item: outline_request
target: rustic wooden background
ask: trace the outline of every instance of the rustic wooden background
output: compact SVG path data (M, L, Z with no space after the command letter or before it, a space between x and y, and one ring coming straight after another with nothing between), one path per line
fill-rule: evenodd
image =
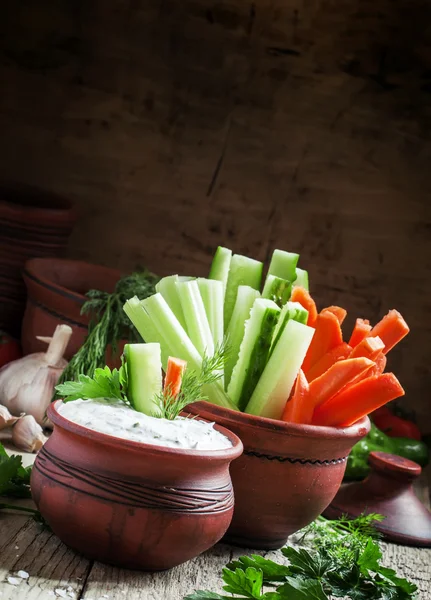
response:
M409 337L391 356L391 365L406 387L408 404L416 409L423 425L430 410L431 215L430 206L431 178L431 4L421 0L232 0L218 2L200 0L9 0L0 7L0 176L43 186L73 198L82 216L70 241L70 256L119 267L127 271L144 264L159 273L206 274L215 247L220 243L260 259L267 259L274 246L301 252L301 263L310 270L312 291L320 304L337 303L350 310L349 327L357 315L375 320L393 306L403 312L413 331Z

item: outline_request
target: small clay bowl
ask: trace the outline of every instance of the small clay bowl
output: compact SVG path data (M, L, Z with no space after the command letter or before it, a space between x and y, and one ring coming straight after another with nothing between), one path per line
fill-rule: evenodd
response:
M216 428L234 444L231 448L212 451L196 451L168 448L121 439L94 431L73 423L58 413L59 400L49 406L48 415L54 426L54 432L37 455L32 472L31 483L32 496L40 512L54 532L65 544L89 558L124 568L155 571L169 569L197 556L215 544L222 538L231 522L234 500L229 464L243 452L242 443L236 435L217 424Z
M294 424L255 416L223 408L204 402L199 402L187 407L187 412L228 428L242 440L244 447L243 455L232 464L231 473L235 495L235 506L234 515L224 541L239 546L258 549L277 549L284 545L290 535L312 522L331 502L340 487L345 471L347 457L353 445L368 433L370 426L368 416L348 428L337 428Z

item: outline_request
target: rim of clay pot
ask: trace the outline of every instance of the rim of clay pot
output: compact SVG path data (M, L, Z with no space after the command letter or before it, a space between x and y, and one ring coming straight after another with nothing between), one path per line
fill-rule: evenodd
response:
M48 417L52 423L68 431L77 435L105 445L124 448L132 450L146 450L161 456L166 455L174 455L180 457L188 457L199 460L199 461L209 459L233 460L242 454L243 450L243 446L242 442L238 436L229 430L215 423L214 428L230 440L232 444L232 448L227 448L216 450L197 451L188 449L179 449L130 440L125 439L92 430L88 428L70 421L58 412L57 407L63 401L60 399L50 404L47 411ZM201 421L207 421L202 418Z
M50 190L46 190L35 186L6 181L0 183L0 202L8 205L19 210L24 210L36 215L37 213L46 214L47 211L54 214L63 214L66 212L74 216L74 205L70 200Z
M110 274L114 277L121 278L121 272L106 266L90 263L83 261L69 259L47 258L33 258L26 261L23 272L24 277L28 277L29 279L53 292L75 301L80 304L84 304L88 298L85 295L54 282L41 274L41 268L45 265L51 266L56 265L71 266L85 268L91 267Z
M287 433L292 436L319 439L323 438L327 439L354 438L363 435L364 428L367 431L370 427L370 421L367 415L352 425L338 428L325 426L290 423L269 418L257 416L226 408L220 407L205 401L198 401L185 409L193 407L199 417L198 407L203 405L203 411L208 411L216 416L219 416L242 426L267 430L272 432L277 431L281 433Z

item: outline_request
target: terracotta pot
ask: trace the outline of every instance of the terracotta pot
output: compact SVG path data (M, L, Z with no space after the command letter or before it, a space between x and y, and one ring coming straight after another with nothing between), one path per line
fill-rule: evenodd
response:
M347 428L335 428L293 424L246 414L226 409L204 402L199 402L187 407L188 412L221 425L236 433L244 444L244 453L232 466L231 473L235 494L235 509L233 519L225 538L226 542L250 548L263 549L278 549L286 543L288 536L312 522L330 503L339 489L345 470L347 457L353 445L368 433L370 426L368 417Z
M27 186L12 184L0 184L0 301L2 305L0 327L18 336L25 305L25 288L22 278L21 272L26 260L32 257L62 256L65 252L75 220L75 214L69 201L52 193Z
M86 300L85 293L91 289L97 289L108 292L113 292L117 282L121 276L120 271L106 267L73 260L55 259L33 259L26 262L23 276L27 289L27 303L23 323L21 340L23 352L27 354L46 350L46 344L36 339L36 336L52 336L56 326L62 322L71 326L73 333L64 357L69 360L82 345L87 334L89 319L88 315L80 315L81 309Z
M222 538L232 518L234 498L228 464L242 453L242 443L235 435L221 427L215 427L232 441L233 448L203 452L168 448L124 440L93 431L68 421L58 413L56 402L48 408L48 415L54 426L53 434L37 455L32 472L31 485L33 498L39 510L57 536L66 544L89 558L127 568L146 570L162 570L174 567L204 552Z

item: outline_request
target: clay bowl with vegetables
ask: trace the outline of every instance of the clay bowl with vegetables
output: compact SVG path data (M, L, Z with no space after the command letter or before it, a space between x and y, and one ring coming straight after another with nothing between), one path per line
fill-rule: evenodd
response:
M229 541L250 547L270 549L282 546L289 535L311 522L332 500L341 484L350 450L369 430L370 424L367 414L405 393L394 374L385 372L388 351L410 331L401 315L393 309L373 328L367 320L358 319L349 338L344 339L342 325L347 313L343 308L334 306L318 311L308 288L308 272L297 267L299 254L274 250L266 276L263 281L263 263L248 257L232 254L230 249L219 247L215 255L208 278L183 278L176 275L163 278L156 286L156 293L142 301L132 297L123 308L145 341L160 342L163 356L174 355L186 360L190 367L199 372L204 356L209 355L226 340L229 347L223 369L223 379L204 388L207 402L187 407L188 412L227 427L241 438L244 445L244 455L231 467L236 500L233 520L226 537Z
M200 393L202 378L182 376L185 364L172 364L162 391L160 347L156 344L136 344L125 347L125 366L119 370L101 369L79 382L66 382L57 388L65 400L50 404L48 415L54 426L53 433L36 457L31 478L32 496L39 510L55 534L66 544L89 558L126 568L155 571L169 569L199 555L221 539L229 526L233 514L234 496L228 465L242 453L242 443L236 435L220 426L199 420L178 416L183 404Z

